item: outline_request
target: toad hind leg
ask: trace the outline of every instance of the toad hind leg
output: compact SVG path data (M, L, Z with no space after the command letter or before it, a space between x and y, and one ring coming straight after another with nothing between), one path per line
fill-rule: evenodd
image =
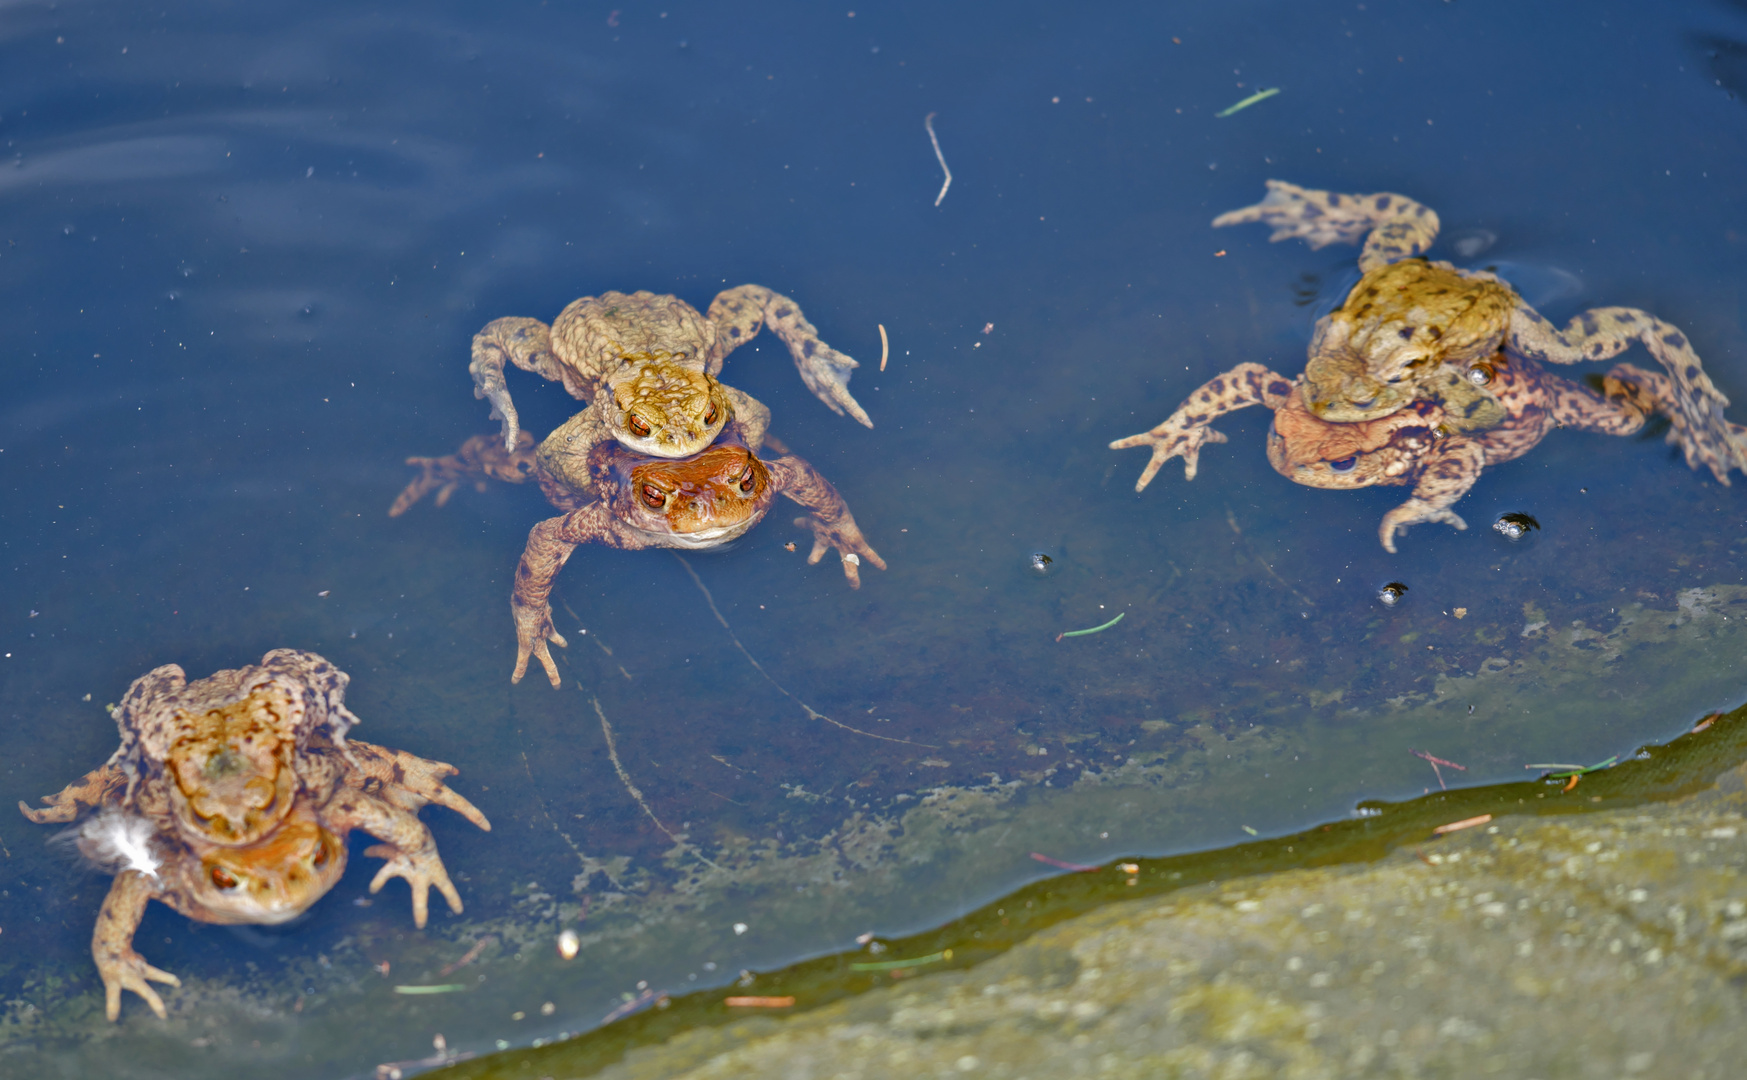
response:
M490 436L475 436L467 440L455 454L438 457L408 457L406 464L420 467L421 475L410 482L395 500L388 512L390 517L398 517L412 507L429 491L436 489L435 505L442 508L462 481L472 481L480 492L485 490L487 478L517 484L524 483L536 470L535 443L528 432L518 432L514 446L507 450Z
M1467 528L1465 521L1450 509L1475 483L1486 463L1486 450L1475 440L1459 436L1449 436L1428 455L1411 497L1405 502L1386 513L1380 524L1379 535L1384 549L1393 555L1397 550L1394 541L1395 534L1410 525L1442 521L1462 531Z
M166 1018L166 1010L160 997L149 984L149 980L180 987L179 978L147 964L131 945L148 902L158 894L158 886L152 878L135 870L127 870L116 876L99 914L92 941L92 955L104 985L106 1018L112 1022L118 1020L122 990L128 990L140 995L160 1020Z
M411 890L415 926L422 929L428 921L428 892L433 886L443 895L453 913L463 912L462 901L438 855L434 839L429 830L413 813L380 797L346 787L338 792L322 811L322 817L341 830L358 828L386 842L366 849L365 855L387 859L368 887L372 894L378 893L391 877L401 877L408 881Z
M873 422L847 389L851 373L859 363L825 344L792 300L762 286L748 284L722 291L713 301L706 316L717 328L717 345L709 363L709 374L717 374L727 353L750 340L765 325L787 345L805 385L836 414L847 413L869 429Z
M1689 340L1679 329L1642 310L1620 307L1594 309L1575 316L1562 333L1532 309L1518 306L1511 319L1509 350L1544 363L1566 364L1608 359L1626 350L1634 341L1641 342L1668 374L1653 393L1671 419L1677 410L1682 422L1669 440L1680 444L1690 468L1708 467L1721 484L1729 485L1729 473L1736 468L1747 472L1747 448L1737 433L1740 429L1721 415L1729 400L1710 380Z
M1363 244L1358 266L1364 272L1417 255L1430 248L1441 226L1435 212L1414 200L1390 192L1354 195L1307 189L1279 180L1267 180L1268 194L1260 203L1224 213L1213 221L1214 228L1261 221L1274 229L1270 242L1300 237L1314 250L1335 243Z
M1258 404L1277 411L1291 393L1292 381L1260 364L1246 363L1237 366L1200 387L1165 421L1148 432L1122 438L1108 444L1112 450L1149 445L1152 456L1134 487L1137 493L1144 490L1167 461L1179 455L1184 458L1185 478L1191 481L1197 473L1199 449L1206 443L1225 443L1227 438L1209 426L1214 419L1227 413Z

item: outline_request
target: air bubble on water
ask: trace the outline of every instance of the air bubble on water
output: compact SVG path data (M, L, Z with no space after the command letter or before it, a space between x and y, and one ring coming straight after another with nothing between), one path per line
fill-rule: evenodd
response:
M1530 515L1519 513L1507 513L1500 516L1491 527L1511 542L1523 541L1531 532L1540 529L1538 521Z
M1401 602L1408 590L1405 584L1398 582L1391 582L1381 587L1377 595L1377 599L1386 606L1392 607Z

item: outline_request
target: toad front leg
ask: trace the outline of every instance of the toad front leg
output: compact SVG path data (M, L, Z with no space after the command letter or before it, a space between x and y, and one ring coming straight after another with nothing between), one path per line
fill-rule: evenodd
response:
M408 484L388 510L389 517L398 517L418 502L429 491L436 489L435 505L442 508L459 485L465 481L472 482L483 493L490 478L516 484L523 483L536 472L535 442L530 434L519 431L513 448L506 450L494 436L474 436L469 438L455 454L438 457L408 457L406 464L420 467L421 475Z
M717 344L708 368L712 375L719 372L726 354L753 337L765 325L787 345L805 385L836 414L847 413L869 429L873 426L870 418L847 389L852 370L859 366L855 360L824 343L793 301L763 286L749 284L722 291L711 304L706 317L717 327Z
M505 317L491 321L474 336L469 370L475 382L475 397L489 401L492 407L489 418L503 420L503 446L510 452L515 450L520 432L518 415L509 394L504 378L505 361L550 380L562 382L573 398L588 400L594 387L564 364L552 350L551 328L539 320L527 317Z
M807 560L809 565L816 565L829 547L839 552L845 574L852 588L860 588L859 565L863 559L883 570L887 568L885 562L866 541L841 495L811 464L798 457L790 455L767 461L773 489L811 511L810 516L795 518L794 523L811 529L814 535L814 546Z
M358 828L386 842L366 849L365 855L387 859L369 886L371 894L378 893L389 879L398 876L407 880L411 889L415 926L422 929L428 921L428 892L434 886L444 897L453 913L463 912L463 904L438 854L434 839L429 830L413 813L384 798L343 786L323 809L320 815L329 826L340 832Z
M483 830L490 832L491 825L484 815L467 799L446 786L444 779L460 771L451 764L422 758L403 751L352 740L347 743L352 752L354 768L346 772L345 781L347 785L390 801L413 814L429 803L436 803L455 811Z
M1564 364L1610 359L1640 341L1669 374L1655 394L1671 417L1676 409L1683 422L1678 442L1690 467L1706 466L1722 484L1729 485L1729 473L1736 468L1747 472L1747 447L1736 432L1740 429L1721 415L1730 401L1710 380L1688 338L1677 328L1642 310L1620 307L1594 309L1575 316L1562 332L1529 307L1519 306L1512 314L1508 347L1514 354L1549 363Z
M1208 426L1219 416L1254 405L1263 405L1277 411L1291 393L1293 381L1259 364L1247 363L1237 366L1200 387L1165 421L1148 432L1119 439L1108 444L1112 450L1149 445L1152 455L1135 486L1136 493L1144 491L1162 466L1173 457L1182 456L1185 464L1185 478L1192 481L1198 469L1198 453L1204 443L1226 443L1226 437Z
M1350 195L1303 188L1283 181L1267 180L1268 193L1262 202L1225 213L1213 220L1214 228L1261 221L1274 229L1270 242L1300 237L1314 250L1335 243L1364 244L1358 262L1362 273L1420 254L1432 245L1441 226L1436 212L1410 198L1392 193Z
M33 809L21 800L18 807L28 819L37 824L71 822L76 818L81 807L98 807L115 801L127 784L127 776L122 767L112 762L93 771L55 795L42 797L42 801L50 805L40 809Z
M1379 534L1382 545L1390 554L1396 553L1395 533L1411 525L1432 522L1445 522L1460 530L1467 529L1466 522L1449 508L1475 484L1487 461L1486 451L1478 441L1461 436L1450 436L1427 455L1410 498L1387 513L1381 521Z
M105 1007L107 1019L113 1022L119 1018L121 992L126 989L141 996L159 1019L166 1018L166 1006L147 980L180 987L179 978L150 965L133 949L132 942L147 903L159 895L160 885L157 879L135 870L126 870L116 876L99 914L92 940L92 954L105 988Z
M516 570L511 603L517 636L517 655L512 675L512 684L521 681L531 656L539 658L554 689L561 685L561 679L547 643L567 648L567 641L553 626L549 598L554 578L580 543L596 542L627 550L639 550L653 545L619 523L604 503L595 503L534 525Z

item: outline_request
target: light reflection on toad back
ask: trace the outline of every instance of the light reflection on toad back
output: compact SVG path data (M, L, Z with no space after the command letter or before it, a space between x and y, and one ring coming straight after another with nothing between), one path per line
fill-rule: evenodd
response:
M1450 236L1496 235L1482 258L1581 277L1589 292L1536 305L1556 323L1594 304L1631 302L1682 327L1722 392L1743 401L1737 255L1721 221L1742 146L1713 134L1742 119L1667 16L1624 6L1572 20L1484 1L1409 13L1287 4L1180 11L936 10L625 9L612 27L599 11L292 5L140 11L112 4L0 10L0 298L17 362L0 369L9 613L0 617L1 796L33 800L103 760L115 743L103 705L162 663L215 672L287 645L320 653L356 677L347 699L375 741L459 765L458 787L497 827L488 837L448 813L424 815L467 910L412 931L398 880L367 908L369 876L353 865L302 921L242 939L148 907L136 939L153 964L180 977L161 1023L135 1001L109 1033L88 948L104 886L57 858L22 821L0 826L6 1052L81 1075L349 1076L428 1055L437 1030L451 1052L484 1051L590 1027L640 989L705 985L951 915L1065 862L1201 847L1347 813L1358 799L1420 793L1427 779L1408 745L1468 765L1463 783L1518 775L1525 761L1598 761L1729 702L1738 676L1695 660L1682 635L1729 634L1743 558L1726 527L1740 498L1643 442L1566 432L1482 477L1463 501L1471 521L1524 512L1542 523L1531 545L1426 526L1389 558L1372 539L1392 493L1312 491L1268 467L1265 417L1234 417L1196 482L1136 499L1103 439L1153 423L1194 387L1237 363L1301 364L1311 323L1292 290L1307 270L1339 290L1352 250L1270 246L1260 228L1210 234L1206 222L1282 175L1331 191L1406 191L1436 207ZM578 549L552 594L567 689L506 682L514 657L506 600L530 524L550 514L532 486L459 487L443 514L382 514L407 477L403 460L491 431L467 371L471 335L502 314L553 315L578 296L644 289L700 302L749 280L797 301L822 340L863 362L853 385L873 430L825 410L768 337L737 350L729 379L772 410L774 433L831 479L890 568L850 591L832 566L806 567L808 533L779 515L694 567L745 649L800 699L883 742L810 720L747 663L682 569L663 553ZM579 409L562 388L529 376L513 385L522 427L543 437ZM612 720L618 764L683 850L630 798L588 700ZM928 112L956 179L945 199L921 120ZM1217 120L1264 78L1283 92ZM1391 580L1412 590L1387 610L1375 596ZM393 987L465 985L467 993L396 994ZM580 942L568 965L551 944L567 928ZM1612 70L1660 73L1625 87Z

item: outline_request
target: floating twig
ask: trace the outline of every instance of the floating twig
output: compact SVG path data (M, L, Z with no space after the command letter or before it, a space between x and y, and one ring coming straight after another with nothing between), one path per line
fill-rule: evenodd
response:
M850 969L854 971L873 971L896 970L920 966L951 959L953 954L951 948L919 958L869 962L851 962Z
M1424 751L1409 749L1409 753L1425 760L1432 766L1439 781L1441 790L1447 790L1447 786L1443 780L1439 767L1440 765L1452 767L1460 771L1465 771L1465 767L1450 761L1435 757Z
M1077 872L1096 872L1099 867L1071 863L1059 860L1033 851L1029 856L1035 860L1059 868Z
M601 1024L607 1024L637 1011L659 1000L666 1000L666 994L646 989L641 994L617 1007L603 1017Z
M945 161L932 125L932 121L936 113L931 111L925 118L925 128L931 141L935 153L945 176L944 181L934 205L938 207L944 198L952 181L952 175Z
M427 995L460 992L466 991L469 987L465 984L440 984L436 985L396 985L393 989L395 993L405 995Z
M465 966L474 960L482 953L484 949L498 940L495 935L486 935L478 940L462 957L439 970L439 977L446 977L461 967Z
M781 693L801 707L810 719L821 720L848 731L874 739L933 749L939 749L938 745L921 743L905 739L889 737L858 729L817 712L774 680L738 639L730 625L714 603L712 595L686 559L674 552L674 557L678 560L703 594L710 609L719 623L724 627L735 646L767 681Z
M882 351L879 369L882 372L886 369L889 351L889 343L886 330L882 324L877 324L881 339L882 345Z
M1066 637L1082 636L1098 633L1113 626L1124 618L1126 612L1122 612L1108 622L1093 628L1081 630L1064 632L1058 635L1056 639L1058 642Z
M724 999L724 1005L731 1008L785 1008L794 1006L797 999L793 996L732 996Z
M1433 829L1434 835L1442 835L1474 827L1485 824L1493 820L1493 814L1484 814L1478 816L1438 826Z
M1216 118L1224 118L1273 96L1280 92L1280 88L1275 87L1259 91L1215 114Z
M1617 755L1608 758L1601 762L1587 767L1573 766L1550 766L1554 768L1562 768L1569 771L1553 772L1548 774L1544 779L1564 779L1575 776L1579 776L1611 767L1617 763L1618 759Z

